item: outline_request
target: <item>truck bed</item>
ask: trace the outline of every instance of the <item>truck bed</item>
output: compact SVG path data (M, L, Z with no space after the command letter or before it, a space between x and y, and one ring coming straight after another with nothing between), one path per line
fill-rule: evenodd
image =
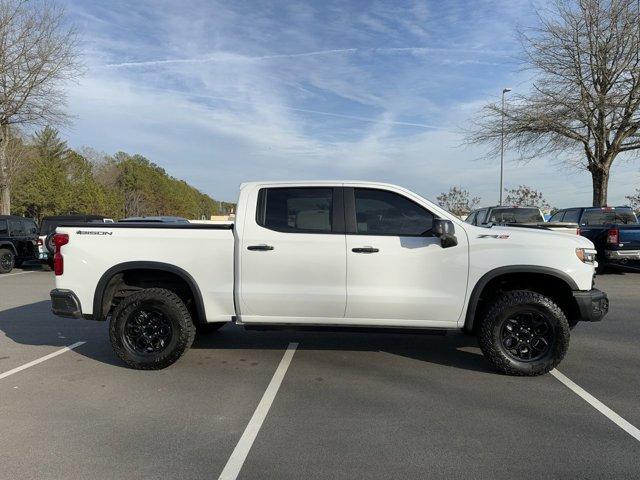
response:
M234 238L233 223L217 224L128 223L98 224L72 223L58 227L56 232L69 235L69 242L62 247L64 262L64 274L56 278L58 287L73 290L80 301L83 314L90 316L98 306L94 301L95 290L101 279L111 275L119 268L133 265L137 268L152 270L160 264L170 265L183 276L191 280L200 288L207 322L228 321L234 313L233 296L234 272Z

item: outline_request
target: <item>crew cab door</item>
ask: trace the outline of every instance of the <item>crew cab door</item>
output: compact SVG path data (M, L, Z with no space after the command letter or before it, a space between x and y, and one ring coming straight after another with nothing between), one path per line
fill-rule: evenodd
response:
M432 236L430 231L435 215L415 199L409 198L401 192L369 188L344 188L347 255L347 319L375 319L374 324L396 324L400 326L455 326L461 314L465 300L468 270L468 250L465 232L460 228L457 232L458 246L442 248L439 238Z
M346 301L346 263L342 188L329 186L291 187L264 187L252 193L246 200L257 206L254 216L247 212L239 245L239 276L237 286L239 293L239 314L242 322L297 323L331 323L331 319L343 319Z

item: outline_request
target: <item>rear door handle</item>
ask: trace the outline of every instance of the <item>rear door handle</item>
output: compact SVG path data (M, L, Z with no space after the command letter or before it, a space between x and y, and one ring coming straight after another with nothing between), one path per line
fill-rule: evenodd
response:
M261 245L251 245L247 247L248 250L253 251L269 251L274 250L274 246L263 244L259 244Z
M367 247L352 248L352 252L357 253L378 253L379 249L373 247L367 246Z

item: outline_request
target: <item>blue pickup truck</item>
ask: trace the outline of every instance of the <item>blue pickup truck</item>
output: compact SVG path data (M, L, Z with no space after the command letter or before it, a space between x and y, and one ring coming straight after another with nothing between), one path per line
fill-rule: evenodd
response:
M631 207L625 206L618 207L584 207L563 209L558 211L549 219L549 223L564 222L577 222L579 227L579 234L591 240L596 247L600 272L606 265L625 265L640 267L640 225L637 217Z

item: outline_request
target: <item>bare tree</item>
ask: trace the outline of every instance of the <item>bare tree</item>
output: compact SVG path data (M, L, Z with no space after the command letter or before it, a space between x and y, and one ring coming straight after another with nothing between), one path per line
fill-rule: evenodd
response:
M523 207L528 206L534 206L546 211L551 210L551 206L544 197L541 192L525 185L521 185L517 188L511 189L505 189L506 195L505 204Z
M513 100L504 110L499 103L490 103L483 108L468 139L472 143L488 143L493 154L499 151L503 117L506 144L515 148L523 160L544 154L556 154L563 160L591 172L593 188L593 206L606 205L610 168L620 153L637 154L640 147L640 22L638 0L556 0L551 9L538 11L539 26L520 33L527 67L532 70L536 78L530 93L512 96Z
M129 190L124 192L124 213L125 217L136 216L143 216L147 209L145 204L144 193L139 190Z
M81 67L78 58L78 38L75 28L65 25L64 11L49 1L30 2L26 0L0 0L0 200L3 215L10 213L10 191L13 165L16 159L11 157L11 134L14 128L23 125L37 125L64 122L67 118L64 109L66 104L65 83L81 74Z
M457 216L467 215L471 211L480 203L480 197L471 197L468 191L459 187L450 187L449 192L445 193L444 192L437 196L438 205Z
M625 197L628 201L633 210L639 213L640 213L640 189L636 189L635 193Z

